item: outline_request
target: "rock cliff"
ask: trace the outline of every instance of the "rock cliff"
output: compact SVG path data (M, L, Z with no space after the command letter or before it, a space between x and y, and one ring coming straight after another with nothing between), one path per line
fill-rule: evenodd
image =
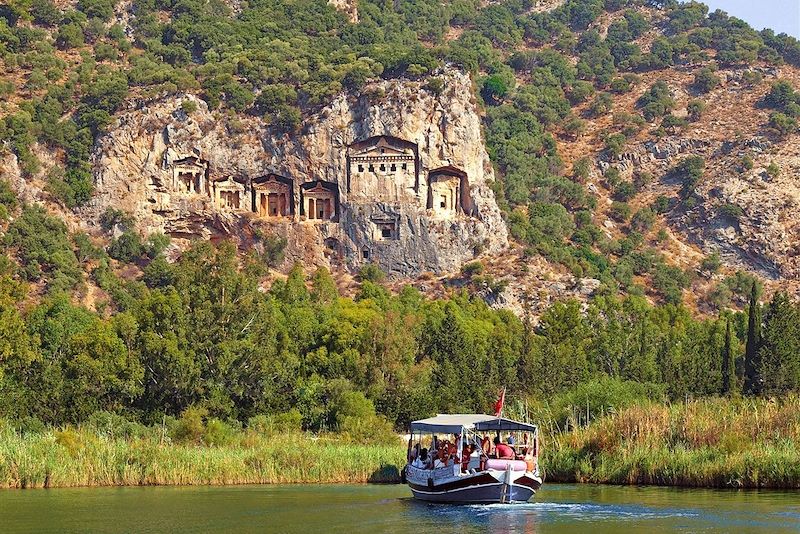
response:
M390 274L405 276L427 271L450 272L482 251L495 253L507 246L507 232L489 185L494 179L492 166L482 140L481 125L468 75L448 70L437 77L440 83L394 80L373 82L356 95L344 94L307 119L296 133L282 134L256 117L221 118L196 97L187 95L144 104L133 104L97 143L94 155L96 194L83 215L97 219L109 206L132 212L143 232L163 231L177 239L235 237L245 246L254 244L254 235L276 234L287 238L287 261L354 269L367 262L376 262Z

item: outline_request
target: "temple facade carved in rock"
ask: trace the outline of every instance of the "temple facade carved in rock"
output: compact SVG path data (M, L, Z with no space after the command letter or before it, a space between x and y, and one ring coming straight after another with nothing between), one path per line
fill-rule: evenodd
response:
M172 180L173 190L182 193L192 195L196 194L201 195L206 194L207 190L208 174L208 163L196 156L191 155L177 160L172 163Z
M419 190L418 151L416 144L395 137L385 136L377 136L352 144L347 150L347 186L348 198L354 201L371 201L400 202L414 197Z
M252 211L262 217L271 218L291 218L295 215L294 200L294 184L292 179L273 174L255 179L252 183Z
M389 207L402 205L421 210L438 220L472 214L468 176L463 170L450 165L429 170L422 178L418 150L416 143L391 136L375 136L350 144L345 151L346 175L339 183L319 179L302 181L296 184L294 179L274 173L253 177L215 176L207 161L198 154L186 155L172 154L171 162L165 165L172 175L172 194L187 197L207 197L216 211L236 213L252 213L256 218L310 222L339 222L343 210L368 208L369 237L376 241L398 240L401 236L401 227L398 215ZM345 191L340 191L340 183L345 183Z

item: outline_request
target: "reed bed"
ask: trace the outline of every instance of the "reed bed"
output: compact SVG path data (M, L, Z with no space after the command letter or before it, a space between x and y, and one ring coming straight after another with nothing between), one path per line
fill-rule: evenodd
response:
M543 451L541 462L548 481L712 487L761 488L800 488L800 397L791 397L778 401L747 399L707 399L672 405L642 402L596 419L586 426L571 425L572 431L561 431L555 421L541 420ZM388 444L362 444L333 434L318 436L303 433L270 436L244 431L223 446L177 444L152 435L145 438L115 438L86 428L24 433L0 425L0 487L21 488L138 485L214 485L271 483L343 483L398 482L405 459L405 445L399 441Z
M395 445L362 445L343 442L333 437L318 437L302 434L272 438L245 435L235 443L219 447L171 444L149 439L126 440L100 436L87 430L51 431L39 434L22 435L13 431L0 431L0 487L23 488L140 485L213 485L275 483L345 483L394 482L400 479L400 469L405 462L405 449L399 442Z
M800 398L792 397L778 401L747 399L706 399L673 405L640 404L600 418L587 426L568 432L554 432L545 446L542 462L550 481L683 486L760 488L800 488Z

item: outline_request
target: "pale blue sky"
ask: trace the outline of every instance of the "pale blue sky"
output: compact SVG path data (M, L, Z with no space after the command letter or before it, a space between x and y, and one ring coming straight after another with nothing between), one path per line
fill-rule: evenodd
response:
M785 33L800 38L800 0L700 0L708 5L711 11L721 9L729 14L744 20L757 30L768 28L772 29L777 33Z

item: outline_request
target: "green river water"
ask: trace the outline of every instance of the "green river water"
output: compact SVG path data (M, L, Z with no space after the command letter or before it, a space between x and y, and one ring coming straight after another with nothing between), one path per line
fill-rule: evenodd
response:
M432 505L413 501L405 485L306 485L211 487L155 487L17 490L0 491L0 533L125 532L137 533L240 532L299 533L373 533L394 532L410 534L434 533L544 533L691 532L712 533L747 532L762 533L800 532L800 492L695 490L666 488L546 484L530 504L470 506Z

